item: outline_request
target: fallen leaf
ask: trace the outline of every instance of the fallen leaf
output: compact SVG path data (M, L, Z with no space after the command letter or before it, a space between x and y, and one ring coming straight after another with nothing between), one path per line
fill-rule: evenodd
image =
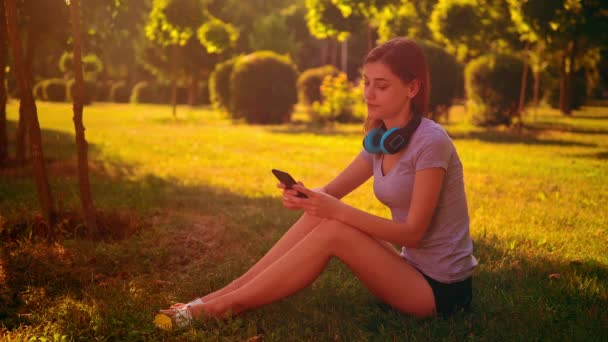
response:
M558 273L551 273L553 274L549 274L549 279L558 279L562 276Z

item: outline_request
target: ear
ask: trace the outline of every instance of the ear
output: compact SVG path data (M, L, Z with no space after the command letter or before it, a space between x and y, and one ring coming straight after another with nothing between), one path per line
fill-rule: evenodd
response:
M407 84L407 96L410 98L412 98L416 96L420 90L421 84L420 82L417 78L412 80Z

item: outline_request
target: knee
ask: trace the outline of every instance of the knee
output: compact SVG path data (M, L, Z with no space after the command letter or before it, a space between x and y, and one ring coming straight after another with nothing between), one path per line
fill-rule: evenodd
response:
M356 233L356 228L350 226L339 221L327 219L325 219L314 229L313 233L320 238L319 239L328 244L328 246L338 246L349 240L349 237L354 233Z

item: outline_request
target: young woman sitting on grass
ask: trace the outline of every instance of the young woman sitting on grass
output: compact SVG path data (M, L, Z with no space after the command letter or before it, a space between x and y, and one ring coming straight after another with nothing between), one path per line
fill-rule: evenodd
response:
M321 189L310 190L300 183L289 190L282 183L284 207L295 210L303 210L304 214L252 268L222 289L186 304L176 304L158 314L159 321L168 321L170 326L186 326L194 316L224 317L260 307L289 296L307 287L319 276L332 257L336 257L346 264L374 295L403 313L423 318L436 314L447 315L460 308L468 308L472 299L472 272L477 263L472 253L473 247L469 232L469 219L463 179L462 165L451 139L440 125L421 116L427 111L430 87L427 63L420 47L413 40L397 38L378 46L367 54L363 68L368 115L365 126L364 148L344 171ZM374 175L374 191L377 198L391 209L392 220L367 213L345 204L340 199L368 180ZM400 254L391 244L403 246ZM297 197L297 191L304 193L308 198Z

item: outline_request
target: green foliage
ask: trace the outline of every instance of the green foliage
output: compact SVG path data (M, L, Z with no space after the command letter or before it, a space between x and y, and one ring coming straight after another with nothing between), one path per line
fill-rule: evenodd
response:
M203 21L204 17L203 7L199 0L154 0L152 3L152 9L145 27L145 33L147 38L152 41L156 42L162 46L177 45L184 46L193 35L196 29L200 26Z
M509 55L497 54L491 54L479 57L471 62L466 66L465 73L466 90L468 98L467 110L472 117L473 123L477 125L487 125L491 126L503 124L510 125L513 117L517 112L519 102L523 63L520 59ZM531 97L532 87L526 87L526 101ZM528 84L532 84L531 73L528 71Z
M350 33L364 26L365 18L361 12L353 9L352 7L341 3L337 1L327 0L306 0L307 14L307 23L310 33L317 38L321 39L332 38L342 41L348 37Z
M293 59L297 57L301 47L301 43L296 40L294 32L287 26L285 17L274 13L260 19L252 31L248 36L249 46L253 51L266 50L273 51L282 54L288 54Z
M403 1L396 5L385 6L378 14L376 17L378 24L378 42L384 42L394 37L403 36L414 38L420 38L424 36L426 24L419 15L413 2L407 1Z
M289 122L294 106L297 102L297 94L296 83L298 74L297 67L288 57L279 55L270 51L259 51L239 58L234 67L231 78L231 105L230 112L233 118L244 118L248 123L271 124Z
M330 64L322 67L313 68L306 70L299 75L297 84L299 99L300 102L307 105L312 105L313 102L322 100L321 91L321 86L326 76L330 75L335 76L339 75L339 70Z
M145 81L138 82L133 88L131 92L130 103L136 104L139 103L168 103L168 93L161 91L161 89L157 84Z
M42 84L42 99L46 101L60 102L64 102L69 100L67 93L67 85L64 79L55 78L53 79L44 80Z
M101 60L96 55L92 54L87 54L82 57L83 73L83 78L86 80L94 81L97 79L98 75L103 69L103 64ZM66 75L73 75L74 71L73 58L73 53L65 51L61 56L59 62L59 68L62 73Z
M95 81L85 80L84 85L83 96L84 94L83 103L85 105L90 105L93 101L96 96L97 85ZM73 95L75 91L75 79L71 79L66 82L67 96L67 101L73 101Z
M462 62L478 56L490 49L495 52L506 52L520 48L519 36L515 26L511 20L508 6L505 1L494 2L487 0L439 0L433 10L429 25L435 40L445 45L449 52L453 54Z
M231 77L234 65L239 57L235 57L216 65L214 70L211 74L209 80L209 95L212 105L217 109L228 111L230 107L231 99Z
M200 42L206 49L208 53L220 53L231 47L233 47L239 35L238 31L231 25L215 18L212 19L203 24L197 31L197 35Z
M117 81L112 84L110 89L110 93L109 97L111 102L120 103L125 103L129 102L130 96L130 90L126 82L121 80L122 81Z
M363 103L362 86L354 87L348 80L346 74L340 73L337 75L330 74L324 77L320 90L322 99L321 101L314 101L312 105L312 120L323 124L337 122L363 122L366 112L362 106L356 105Z
M447 114L452 104L453 99L457 96L459 89L462 89L464 81L463 72L463 68L453 55L449 54L443 49L437 45L426 41L419 41L419 43L425 53L429 68L431 89L429 103L429 111L433 119L438 119L439 117Z

